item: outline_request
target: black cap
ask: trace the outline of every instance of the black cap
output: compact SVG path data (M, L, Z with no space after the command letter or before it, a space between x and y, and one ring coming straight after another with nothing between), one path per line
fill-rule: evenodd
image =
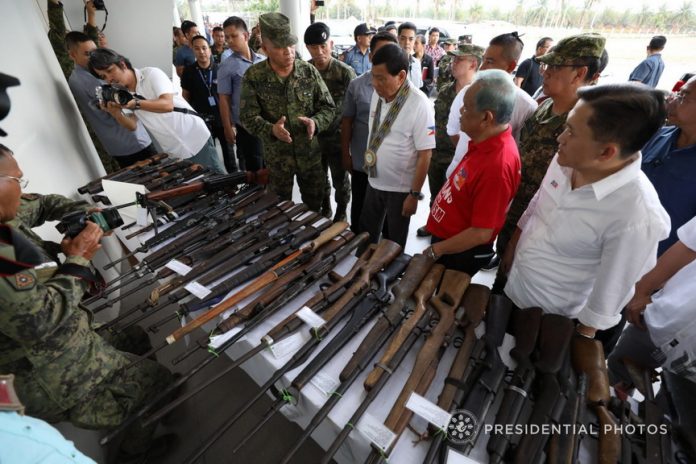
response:
M362 23L355 27L354 32L354 36L356 37L362 35L372 35L376 33L376 29L368 27L366 23Z
M315 22L308 27L305 32L304 37L304 43L307 45L321 45L325 43L329 40L330 36L330 29L325 23L321 22Z

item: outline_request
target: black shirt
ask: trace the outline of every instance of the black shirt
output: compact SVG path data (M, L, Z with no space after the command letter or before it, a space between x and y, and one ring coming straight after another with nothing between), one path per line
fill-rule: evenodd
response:
M543 78L540 73L540 64L534 56L524 61L520 64L514 77L519 77L524 78L520 87L527 92L531 97L543 83Z
M186 66L181 77L181 87L190 93L189 102L195 111L203 115L213 116L216 121L220 121L217 85L217 64L211 61L211 65L206 69L200 68L197 63ZM210 97L213 97L214 105L211 105Z

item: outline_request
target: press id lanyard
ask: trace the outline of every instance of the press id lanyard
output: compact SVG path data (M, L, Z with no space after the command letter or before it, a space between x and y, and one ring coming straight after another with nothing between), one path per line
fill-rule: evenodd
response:
M209 94L208 100L209 106L213 107L217 105L216 99L213 95L212 90L212 78L213 74L212 69L212 65L207 69L208 75L207 81L200 67L197 67L198 71L200 77L207 89Z

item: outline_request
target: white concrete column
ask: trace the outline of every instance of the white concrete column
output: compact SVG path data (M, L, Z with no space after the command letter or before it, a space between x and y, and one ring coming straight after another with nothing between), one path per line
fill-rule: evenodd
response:
M305 60L308 60L310 57L308 52L304 45L303 37L306 29L310 23L310 0L280 0L280 12L286 15L290 20L291 31L298 37L297 49Z
M205 35L205 33L203 17L199 0L188 0L188 2L191 14L191 20L196 23L198 27L201 34Z

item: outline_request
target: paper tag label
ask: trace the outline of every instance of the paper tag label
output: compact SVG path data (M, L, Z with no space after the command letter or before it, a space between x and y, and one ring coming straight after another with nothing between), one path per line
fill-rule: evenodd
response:
M387 450L395 439L396 435L380 421L368 413L365 413L358 423L356 428L372 442L376 446L383 450Z
M478 339L482 338L485 333L485 321L481 321L479 325L475 328L475 334L477 339Z
M175 259L170 260L165 266L179 275L184 276L189 273L192 269L191 267Z
M451 414L430 401L414 392L413 391L405 406L406 407L435 426L441 429L446 429L451 419Z
M147 208L137 207L136 218L136 224L139 226L147 226L148 224L148 212Z
M446 459L446 464L479 464L479 462L464 455L449 447ZM577 461L580 462L585 462L583 461Z
M198 298L202 300L206 298L211 292L211 290L196 281L191 281L193 282L188 283L184 288L192 294Z
M329 396L335 391L339 384L339 381L333 377L325 373L319 372L312 379L310 383L320 390L327 396Z
M240 327L236 327L223 334L215 336L209 338L209 346L214 349L216 349L233 337L243 329Z
M296 316L302 320L306 324L312 328L316 328L321 327L326 324L325 320L310 308L305 306L296 312Z
M300 331L287 337L286 338L275 343L269 347L275 358L280 359L289 356L299 350L301 346L305 344L307 340L311 337L306 331Z

